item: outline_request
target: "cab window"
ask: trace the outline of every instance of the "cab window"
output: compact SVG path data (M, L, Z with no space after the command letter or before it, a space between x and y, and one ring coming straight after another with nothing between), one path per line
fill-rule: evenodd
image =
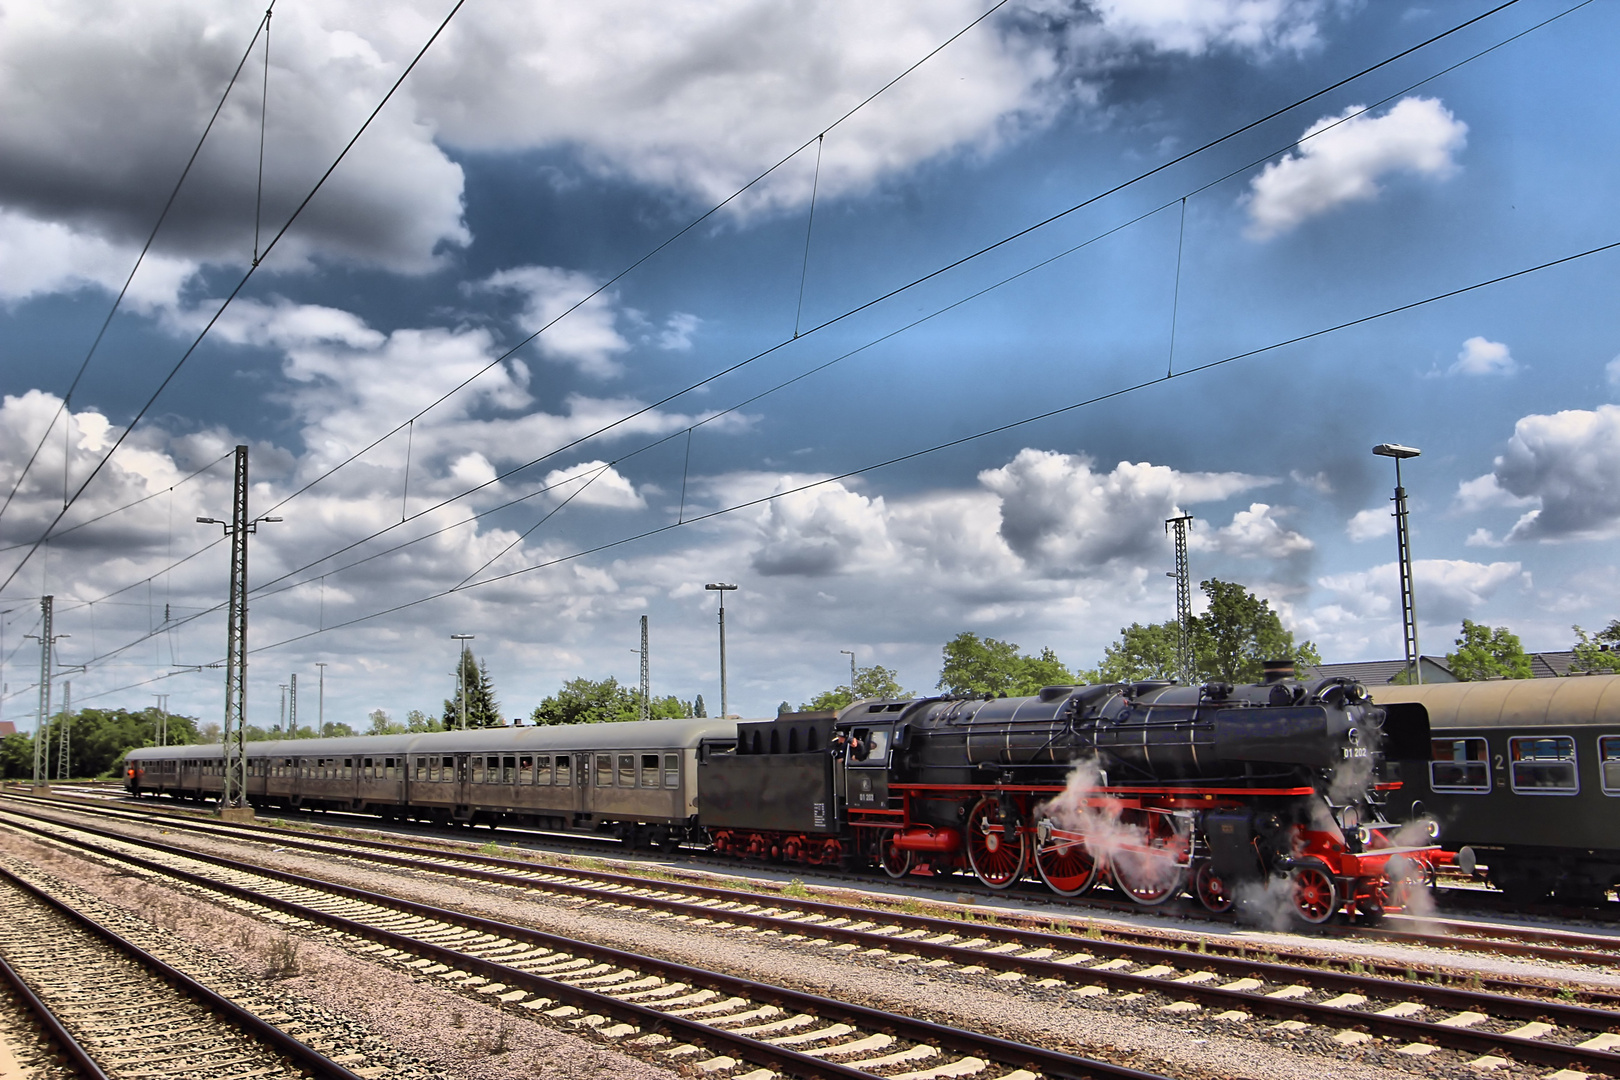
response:
M1509 747L1511 767L1510 778L1512 789L1520 794L1576 794L1579 788L1574 738L1565 736L1528 736L1509 738Z
M881 766L887 764L890 746L891 731L888 727L856 728L851 733L849 754L852 762L868 766Z
M1447 792L1487 793L1492 789L1487 742L1484 738L1464 738L1460 739L1434 739L1431 744L1430 785L1433 790Z

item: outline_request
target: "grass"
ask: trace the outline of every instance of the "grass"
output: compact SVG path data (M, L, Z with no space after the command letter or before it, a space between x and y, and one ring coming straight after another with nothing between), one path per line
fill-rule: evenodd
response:
M264 954L267 975L277 978L284 978L292 976L300 970L299 957L302 942L289 935L284 934L277 938L273 938L265 947Z

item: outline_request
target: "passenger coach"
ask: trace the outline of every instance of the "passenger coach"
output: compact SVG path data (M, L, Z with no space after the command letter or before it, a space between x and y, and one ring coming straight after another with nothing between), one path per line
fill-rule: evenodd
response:
M1552 895L1577 904L1601 901L1606 891L1620 883L1620 676L1574 676L1561 678L1382 687L1375 691L1376 701L1392 710L1417 707L1426 711L1431 736L1429 760L1402 762L1401 802L1410 801L1412 816L1428 813L1440 821L1442 842L1465 872L1479 872L1511 898L1525 903Z
M611 833L633 842L673 845L695 828L697 811L696 760L700 741L734 739L735 721L687 719L548 727L523 727L331 739L262 741L247 743L247 798L256 807L356 811L390 817L470 824L510 824ZM223 750L219 744L135 749L126 756L126 783L130 792L200 800L218 798L223 787Z

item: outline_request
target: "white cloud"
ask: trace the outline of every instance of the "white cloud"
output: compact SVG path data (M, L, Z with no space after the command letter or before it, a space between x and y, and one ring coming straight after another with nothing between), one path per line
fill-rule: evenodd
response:
M1269 479L1237 473L1183 473L1166 466L1121 461L1110 473L1095 472L1092 458L1026 448L1005 466L980 472L979 482L1001 498L1002 534L1010 548L1035 567L1050 574L1064 575L1099 566L1115 559L1132 558L1163 546L1164 519L1175 516L1181 505L1220 500L1242 491L1275 482Z
M1518 508L1534 504L1534 497L1521 497L1503 488L1495 473L1488 473L1474 479L1460 482L1453 501L1455 510L1460 513L1471 513L1489 509Z
M1528 588L1531 579L1518 562L1494 562L1487 564L1462 560L1429 560L1413 562L1413 588L1416 607L1421 621L1433 624L1459 623L1463 617L1470 617L1510 582ZM1382 617L1399 610L1399 584L1396 564L1392 562L1367 570L1319 577L1318 585L1339 595L1338 607L1362 617Z
M1236 512L1229 524L1215 530L1199 530L1194 533L1199 548L1243 558L1284 558L1304 553L1314 548L1313 542L1299 533L1285 528L1276 519L1278 510L1265 503L1253 503L1247 509Z
M1496 539L1493 532L1483 527L1478 527L1465 540L1465 546L1474 547L1494 548L1503 546L1502 542Z
M1607 404L1593 410L1568 410L1550 415L1533 414L1520 419L1503 455L1496 459L1493 475L1501 488L1521 499L1539 501L1539 507L1522 516L1507 536L1506 540L1551 540L1613 536L1620 532L1620 419L1620 406Z
M632 347L616 328L615 298L610 292L597 295L575 310L569 311L597 289L598 283L582 272L543 266L525 266L499 271L484 282L485 289L517 292L525 296L526 304L519 320L528 334L545 328L534 343L545 358L574 365L583 373L601 378L622 374L622 366L615 358Z
M40 220L0 207L0 302L26 300L37 295L72 291L93 285L114 294L122 288L140 251L136 246L114 242L92 232L86 232L64 223ZM198 267L190 260L149 254L131 283L124 302L135 310L147 311L176 304L180 288Z
M1436 99L1407 97L1381 115L1355 115L1362 107L1354 106L1337 115L1325 117L1307 129L1300 146L1253 177L1246 200L1250 217L1249 236L1263 240L1290 230L1309 219L1351 202L1368 201L1380 194L1380 180L1391 174L1405 172L1443 180L1457 168L1453 157L1465 144L1467 127Z
M1448 370L1448 374L1461 374L1475 376L1500 375L1505 376L1515 374L1520 368L1511 355L1507 345L1490 341L1479 335L1466 340L1456 360Z
M668 351L689 351L692 344L692 337L702 321L698 316L689 313L677 312L668 317L663 328L657 336L658 347Z
M1394 519L1391 512L1386 508L1373 508L1359 511L1351 517L1346 527L1347 534L1352 541L1361 542L1390 535L1394 532Z
M554 500L559 502L573 496L569 505L598 507L616 509L643 509L647 505L644 498L627 478L606 462L594 460L566 468L550 471L542 482L553 490L549 493Z
M762 574L820 576L844 572L858 565L884 560L892 553L883 497L869 498L849 490L839 481L788 494L765 505L758 524L759 542L752 558L752 566ZM787 491L803 481L784 476L775 490Z
M1295 483L1308 488L1320 495L1331 495L1335 490L1331 479L1324 470L1311 475L1306 475L1298 470L1290 470L1289 476Z
M723 198L929 53L983 12L978 0L878 4L825 0L786 5L740 0L678 5L640 0L603 0L558 8L520 4L471 6L459 14L308 207L266 266L277 272L317 255L415 273L436 267L445 248L468 244L462 169L444 150L497 154L560 149L571 153L561 172L618 176L703 203ZM0 210L123 248L140 242L250 38L259 12L220 0L80 1L8 6L0 57ZM955 152L988 152L1097 95L1121 59L1153 51L1197 54L1218 48L1258 56L1312 45L1323 0L1228 0L1090 5L1049 0L1033 12L1011 8L965 34L826 137L818 187L825 198L859 191ZM404 0L383 10L359 0L331 0L276 11L265 138L263 220L273 234L444 17L442 3ZM175 259L245 265L252 254L261 110L255 56L237 82L158 241L157 254ZM741 212L801 206L809 197L814 166L804 154L732 207ZM78 285L74 275L52 277L48 264L13 291L22 294ZM32 270L31 260L0 255L0 264Z

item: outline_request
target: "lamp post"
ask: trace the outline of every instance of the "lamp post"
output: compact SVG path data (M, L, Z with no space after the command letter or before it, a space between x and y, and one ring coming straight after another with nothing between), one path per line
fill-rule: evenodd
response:
M324 668L328 666L326 662L315 662L318 669L318 730L324 734L325 730L324 723Z
M467 642L475 639L475 635L465 634L451 634L451 639L461 643L461 651L458 661L458 678L460 713L459 724L461 730L465 730L467 726L467 694L466 690Z
M1397 444L1386 443L1375 446L1372 451L1375 455L1394 459L1396 480L1394 495L1398 556L1398 567L1401 595L1406 671L1411 682L1421 684L1420 654L1415 613L1407 502L1401 476L1401 460L1419 457L1420 449Z
M849 686L851 691L852 701L857 697L855 688L856 676L856 660L854 651L850 650L839 650L841 654L849 656L851 677Z
M726 592L738 590L737 584L721 583L711 583L704 585L707 591L716 591L719 595L720 675L722 719L729 716L727 685L725 621L724 597Z

